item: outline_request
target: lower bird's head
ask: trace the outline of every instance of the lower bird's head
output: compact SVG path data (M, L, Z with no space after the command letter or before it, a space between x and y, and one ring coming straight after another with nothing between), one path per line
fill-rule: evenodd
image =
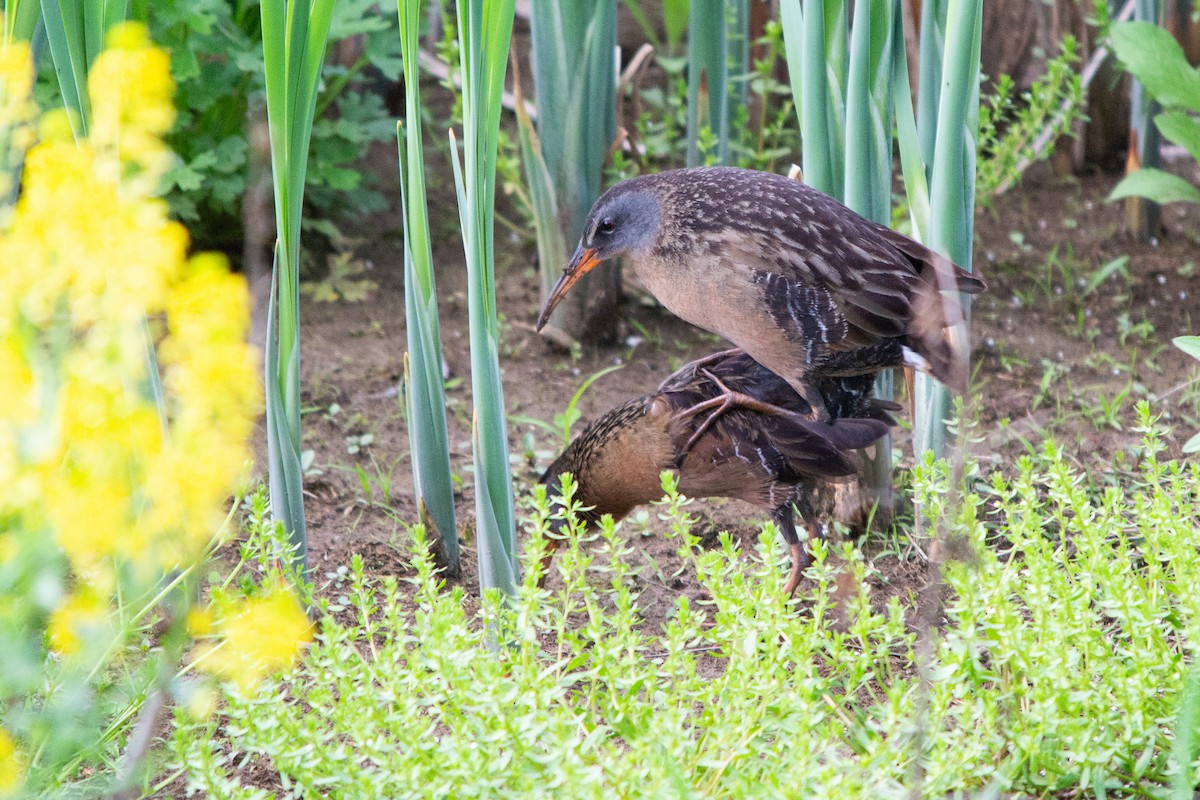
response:
M536 324L538 330L544 327L555 307L578 280L603 262L616 256L649 248L655 241L661 216L659 200L651 189L639 187L637 178L617 185L601 196L590 211L584 226L584 232L574 254L543 305Z

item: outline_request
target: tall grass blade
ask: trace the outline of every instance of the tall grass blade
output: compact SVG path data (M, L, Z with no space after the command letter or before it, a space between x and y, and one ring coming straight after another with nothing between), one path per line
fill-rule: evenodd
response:
M526 111L518 82L516 86L516 115L518 123L518 136L533 215L540 271L542 297L547 298L557 278L557 268L553 266L566 263L566 244L559 221L557 197L549 169L544 160L540 141L533 122ZM569 330L569 324L564 324L558 316L560 309L556 309L550 324L564 330ZM587 280L592 276L588 275L581 280Z
M849 36L844 129L845 153L842 197L846 205L861 215L883 225L890 225L892 164L892 83L894 41L903 34L897 25L900 9L897 0L874 0L855 4ZM875 444L866 460L865 477L882 513L881 520L889 518L893 508L891 434ZM893 377L890 371L879 374L874 393L884 399L892 399Z
M910 88L908 64L904 36L900 34L895 40L892 81L897 142L908 205L913 238L923 242L928 242L929 224L929 187L915 115L913 98Z
M726 3L725 14L726 33L725 37L726 59L726 76L727 80L725 117L730 130L729 143L726 149L726 159L732 158L732 143L737 137L733 129L747 103L750 75L750 0L738 0Z
M917 127L920 137L921 156L927 171L932 168L942 81L943 55L945 51L945 29L949 0L922 0L919 33L919 48L917 102Z
M74 136L78 140L87 135L90 118L90 105L87 92L87 74L91 62L86 32L91 26L84 18L89 12L89 4L82 0L42 0L42 13L47 35L47 40L61 96L68 113Z
M3 41L0 41L0 46L7 46L17 41L29 42L32 38L39 17L40 5L38 0L7 0L3 9Z
M705 154L701 152L701 133L706 127L717 140L718 151L713 155L713 160L723 163L721 146L728 138L727 121L723 112L727 104L727 50L725 16L725 4L723 0L691 0L689 14L689 32L687 44L688 74L688 101L686 162L689 167L703 163Z
M976 156L978 128L980 52L982 28L982 0L950 0L947 11L945 49L941 73L947 77L940 96L930 186L930 221L928 246L944 254L965 270L971 270L974 211ZM946 421L951 412L951 397L946 387L923 375L917 375L914 426L914 448L919 455L929 450L939 456L944 452L947 436ZM922 62L937 55L923 52ZM970 310L963 296L964 311Z
M748 0L691 0L689 14L689 31L687 47L688 75L687 165L694 166L706 161L724 164L731 164L732 124L745 102L749 47L749 15ZM706 128L715 141L715 152L703 152L701 137Z
M261 17L277 234L267 335L266 390L268 429L268 465L272 515L285 526L299 567L307 573L306 525L303 512L300 415L299 288L300 224L308 156L318 85L334 4L333 0L262 0Z
M844 199L845 87L846 83L845 4L839 0L806 3L802 19L803 61L801 65L803 88L798 104L801 109L802 164L805 182L814 188L839 199Z
M893 0L856 3L850 36L848 81L846 96L844 202L859 214L883 225L890 223L891 191L892 98L891 94L893 11Z
M405 404L416 499L427 527L435 530L445 554L447 571L453 577L460 575L460 551L455 513L442 370L442 349L428 216L421 122L419 59L420 0L398 0L399 21L404 77L407 128L397 127L402 216L404 229L404 265L407 350L405 374Z
M288 406L283 391L299 368L298 348L294 349L285 368L281 369L278 329L278 282L273 280L268 307L267 321L269 327L265 341L264 367L266 372L265 393L267 440L268 484L273 519L283 523L288 533L290 545L296 549L293 555L301 570L307 570L307 546L302 487L303 473L298 438L292 434L293 428L288 417ZM280 245L276 242L273 273L279 275ZM274 380L273 376L286 375L285 381Z
M515 0L458 0L457 7L462 84L464 138L461 159L454 135L450 133L453 170L468 272L468 304L471 346L476 519L481 591L494 587L506 594L515 594L517 573L514 505L508 455L506 420L500 369L494 273L494 203L497 145L504 77L515 8Z
M565 250L580 238L587 213L601 191L605 158L615 135L616 0L533 0L531 17L532 59L538 114L535 134L523 109L518 110L523 160L534 207L543 298L548 294L568 254ZM574 338L588 337L602 339L615 334L615 316L612 312L618 295L619 271L607 270L584 276L579 289L556 309L550 325Z
M800 0L780 0L780 21L784 42L786 62L788 66L789 81L794 101L793 105L803 137L805 116L804 111L806 97L804 75L805 58L804 23L804 16ZM804 182L809 182L806 174Z

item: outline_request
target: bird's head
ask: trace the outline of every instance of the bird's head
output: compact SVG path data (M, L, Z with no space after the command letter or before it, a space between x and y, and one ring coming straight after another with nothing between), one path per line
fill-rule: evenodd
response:
M616 256L650 248L655 241L661 215L659 200L650 189L637 187L637 178L618 185L601 196L590 211L584 226L584 231L576 250L545 302L537 321L537 329L544 327L554 309L574 284L584 275L605 261Z

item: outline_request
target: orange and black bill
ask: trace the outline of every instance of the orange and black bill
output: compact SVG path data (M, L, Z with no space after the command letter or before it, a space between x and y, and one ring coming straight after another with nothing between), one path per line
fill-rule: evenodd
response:
M583 276L601 263L596 250L592 248L579 247L568 264L564 267L562 275L552 289L543 306L536 322L536 330L540 331L544 327L553 311L574 284Z

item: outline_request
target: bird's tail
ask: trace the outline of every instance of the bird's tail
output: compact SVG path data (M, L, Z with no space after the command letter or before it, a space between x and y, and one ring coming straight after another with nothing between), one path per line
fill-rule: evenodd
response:
M835 420L829 424L826 435L835 445L844 450L858 450L869 446L874 443L887 433L891 426L888 422L873 418L845 418Z
M963 309L959 294L976 294L986 290L986 284L979 278L961 269L948 260L939 256L926 262L922 271L922 289L915 299L912 316L905 338L905 364L928 373L958 393L964 393L967 389L969 345Z

